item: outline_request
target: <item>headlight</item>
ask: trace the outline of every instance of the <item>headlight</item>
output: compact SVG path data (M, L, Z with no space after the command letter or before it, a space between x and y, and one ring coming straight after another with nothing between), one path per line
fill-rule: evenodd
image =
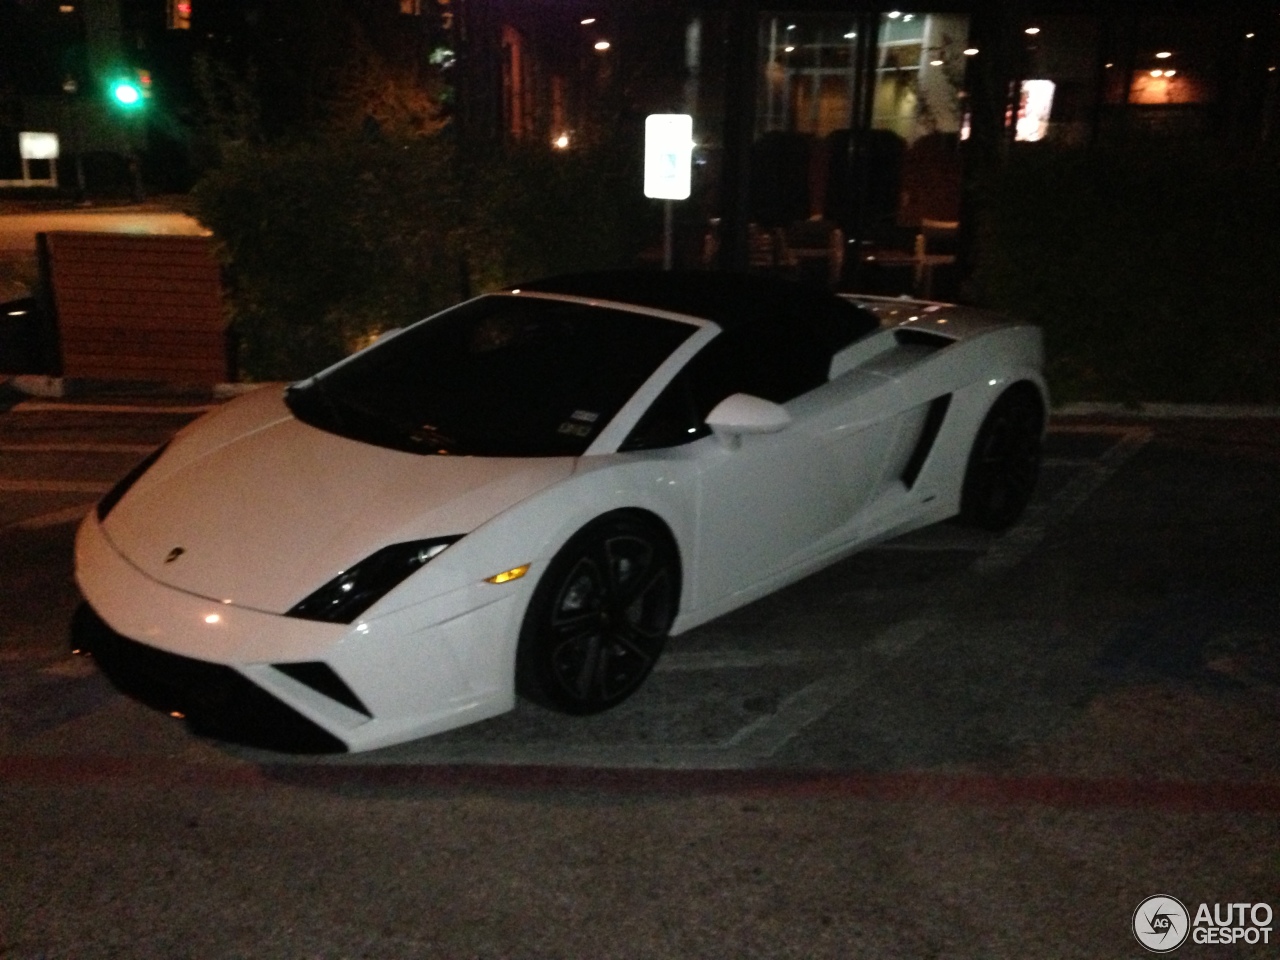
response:
M451 536L391 545L372 554L341 573L287 611L286 616L333 623L350 623L398 584L462 537Z
M112 487L110 491L99 501L96 507L96 512L99 522L103 521L140 477L157 461L166 450L169 443L165 443L146 457L134 467Z

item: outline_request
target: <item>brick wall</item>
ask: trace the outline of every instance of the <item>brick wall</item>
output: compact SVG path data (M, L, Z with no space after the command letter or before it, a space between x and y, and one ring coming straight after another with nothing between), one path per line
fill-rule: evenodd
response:
M208 237L52 232L40 235L41 266L57 319L62 375L71 378L149 380L196 384L223 382L233 378L228 364L227 317L223 302L219 267Z

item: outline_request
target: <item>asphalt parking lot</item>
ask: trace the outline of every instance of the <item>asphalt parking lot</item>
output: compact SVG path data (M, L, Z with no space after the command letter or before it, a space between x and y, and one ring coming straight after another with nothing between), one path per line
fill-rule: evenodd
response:
M295 757L211 743L120 695L64 645L76 597L69 579L73 520L134 461L197 412L193 398L95 398L89 401L24 401L0 414L0 746L7 879L0 880L1 956L761 956L1145 956L1129 926L1143 898L1168 893L1189 905L1266 902L1280 909L1280 643L1274 571L1280 568L1280 443L1275 420L1055 418L1042 487L1025 522L999 538L942 525L869 551L673 641L658 671L634 699L601 717L568 719L523 703L513 714L436 737L353 757ZM1276 947L1242 940L1230 946L1187 941L1179 956L1275 956ZM126 918L108 935L105 917L124 906Z

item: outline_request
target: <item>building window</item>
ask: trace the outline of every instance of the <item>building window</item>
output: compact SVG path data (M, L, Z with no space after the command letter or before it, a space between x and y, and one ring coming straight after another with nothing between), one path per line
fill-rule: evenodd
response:
M191 26L192 0L168 0L168 23L169 29L178 30L189 30Z

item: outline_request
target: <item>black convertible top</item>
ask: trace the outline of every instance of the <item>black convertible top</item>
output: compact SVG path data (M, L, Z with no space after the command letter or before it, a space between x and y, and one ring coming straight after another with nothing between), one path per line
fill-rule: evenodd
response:
M732 336L753 339L761 334L786 332L789 336L813 343L826 357L879 327L875 315L825 290L759 274L739 274L715 272L618 270L560 276L518 285L517 289L612 301L679 313L715 322Z

